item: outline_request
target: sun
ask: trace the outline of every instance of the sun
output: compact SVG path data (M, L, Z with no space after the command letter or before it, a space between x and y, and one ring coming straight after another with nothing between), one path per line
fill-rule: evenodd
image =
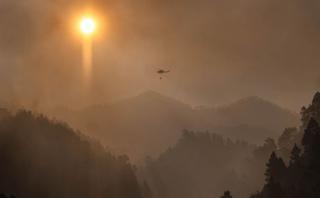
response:
M94 19L95 18L89 17L83 17L83 18L80 23L80 28L81 32L85 35L91 35L95 32L96 28L96 23Z

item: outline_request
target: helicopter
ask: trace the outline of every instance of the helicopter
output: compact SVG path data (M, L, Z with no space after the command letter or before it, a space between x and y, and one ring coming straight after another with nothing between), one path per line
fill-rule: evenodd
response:
M157 71L158 74L162 74L169 73L171 71L169 70L165 70L161 69Z
M161 69L156 72L161 75L166 74L170 72L170 70L165 70ZM160 76L160 80L162 80L162 76Z

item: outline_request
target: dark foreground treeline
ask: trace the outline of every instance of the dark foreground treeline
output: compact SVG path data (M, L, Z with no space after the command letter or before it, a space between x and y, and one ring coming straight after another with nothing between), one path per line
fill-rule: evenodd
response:
M266 179L266 183L261 191L250 197L253 198L318 198L320 197L320 127L316 120L311 119L306 129L302 140L303 152L296 145L292 150L289 164L287 167L283 160L274 153L272 153L267 165L267 169L265 173Z
M265 183L261 191L259 191L251 195L250 198L320 198L320 125L320 94L318 91L315 95L311 104L307 108L303 106L301 113L301 126L299 129L291 128L286 129L280 138L279 137L281 147L273 151L266 165L265 176ZM225 191L224 195L220 198L232 198L230 191Z
M278 157L276 153L272 153L267 165L267 169L265 173L266 179L266 183L261 191L250 197L253 198L320 198L320 129L319 125L320 115L320 95L318 92L314 98L312 104L307 108L303 108L302 115L302 119L304 132L301 139L300 148L296 145L292 149L289 162L289 165L286 166L282 158ZM300 137L299 135L295 137Z
M51 121L42 116L36 116L29 112L25 111L21 111L12 116L3 110L0 113L2 118L0 122L0 191L9 195L0 194L0 197L11 197L13 195L17 197L30 198L68 198L72 197L83 198L87 198L91 197L98 198L141 198L143 196L134 173L133 167L128 163L127 157L123 156L116 157L108 152L100 145L77 133L70 128L63 124Z
M272 153L267 164L267 169L265 173L266 179L266 183L261 191L250 197L253 198L302 198L300 197L309 198L315 198L320 197L320 128L318 123L313 119L311 119L306 129L302 140L303 152L296 145L292 150L289 164L287 167L282 159L274 153Z

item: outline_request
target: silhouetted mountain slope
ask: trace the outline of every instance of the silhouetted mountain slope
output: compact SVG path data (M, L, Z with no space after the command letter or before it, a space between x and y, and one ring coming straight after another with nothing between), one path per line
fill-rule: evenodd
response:
M300 127L296 128L288 128L283 132L279 138L278 142L280 147L278 152L277 153L283 160L287 162L289 159L291 154L291 150L294 148L295 144L299 146L300 147L302 147L301 142L302 141L305 130L308 125L310 120L315 119L319 124L320 122L320 92L316 92L312 100L311 104L302 107L301 110L301 122Z
M174 144L180 135L182 129L203 130L208 130L220 134L224 134L230 137L240 139L247 140L253 143L262 143L265 138L279 135L286 126L295 126L298 122L297 115L271 103L257 97L250 97L239 101L232 104L217 108L210 108L194 109L190 106L171 98L152 91L148 91L137 96L112 104L101 106L91 106L79 112L73 112L71 116L69 111L69 116L64 116L63 113L55 114L58 118L66 120L75 126L85 131L89 131L117 151L126 153L135 158L140 158L149 154L157 154L164 150L168 145Z
M249 97L240 100L227 106L217 109L217 113L219 114L221 120L226 120L227 123L232 121L234 125L241 124L245 124L255 126L259 126L271 130L277 130L282 129L289 126L292 126L292 124L297 124L299 120L297 115L275 104L258 97Z
M214 131L236 139L243 139L253 143L262 143L266 137L278 137L285 127L298 126L299 120L298 115L277 105L256 96L242 99L231 104L220 107L207 109L203 109L198 112L200 119L200 124L197 128L206 127Z
M169 145L174 144L180 134L182 129L192 127L192 108L180 102L164 96L155 92L150 91L137 96L110 105L89 107L79 112L74 113L72 118L60 118L70 121L73 125L90 132L95 131L93 135L112 147L112 149L121 153L126 153L133 157L137 157L141 159L141 157L151 154L159 153Z
M63 124L51 121L42 116L34 116L31 112L22 111L14 115L7 116L0 121L0 192L16 193L19 197L29 198L58 197L65 198L69 197L86 198L90 197L101 198L109 197L112 198L141 198L140 190L132 166L128 163L126 155L117 157L106 151L103 147L74 131L70 128Z

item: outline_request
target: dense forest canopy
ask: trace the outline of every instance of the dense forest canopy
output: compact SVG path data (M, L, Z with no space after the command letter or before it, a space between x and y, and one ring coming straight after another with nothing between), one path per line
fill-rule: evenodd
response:
M130 165L126 156L115 156L109 152L99 144L75 131L66 125L58 122L49 120L45 117L40 115L35 115L27 111L19 111L18 113L1 118L0 125L0 192L13 193L23 198L62 197L82 197L84 198L93 197L97 198L102 197L118 198L120 197L141 198L142 194L134 172L134 167Z

